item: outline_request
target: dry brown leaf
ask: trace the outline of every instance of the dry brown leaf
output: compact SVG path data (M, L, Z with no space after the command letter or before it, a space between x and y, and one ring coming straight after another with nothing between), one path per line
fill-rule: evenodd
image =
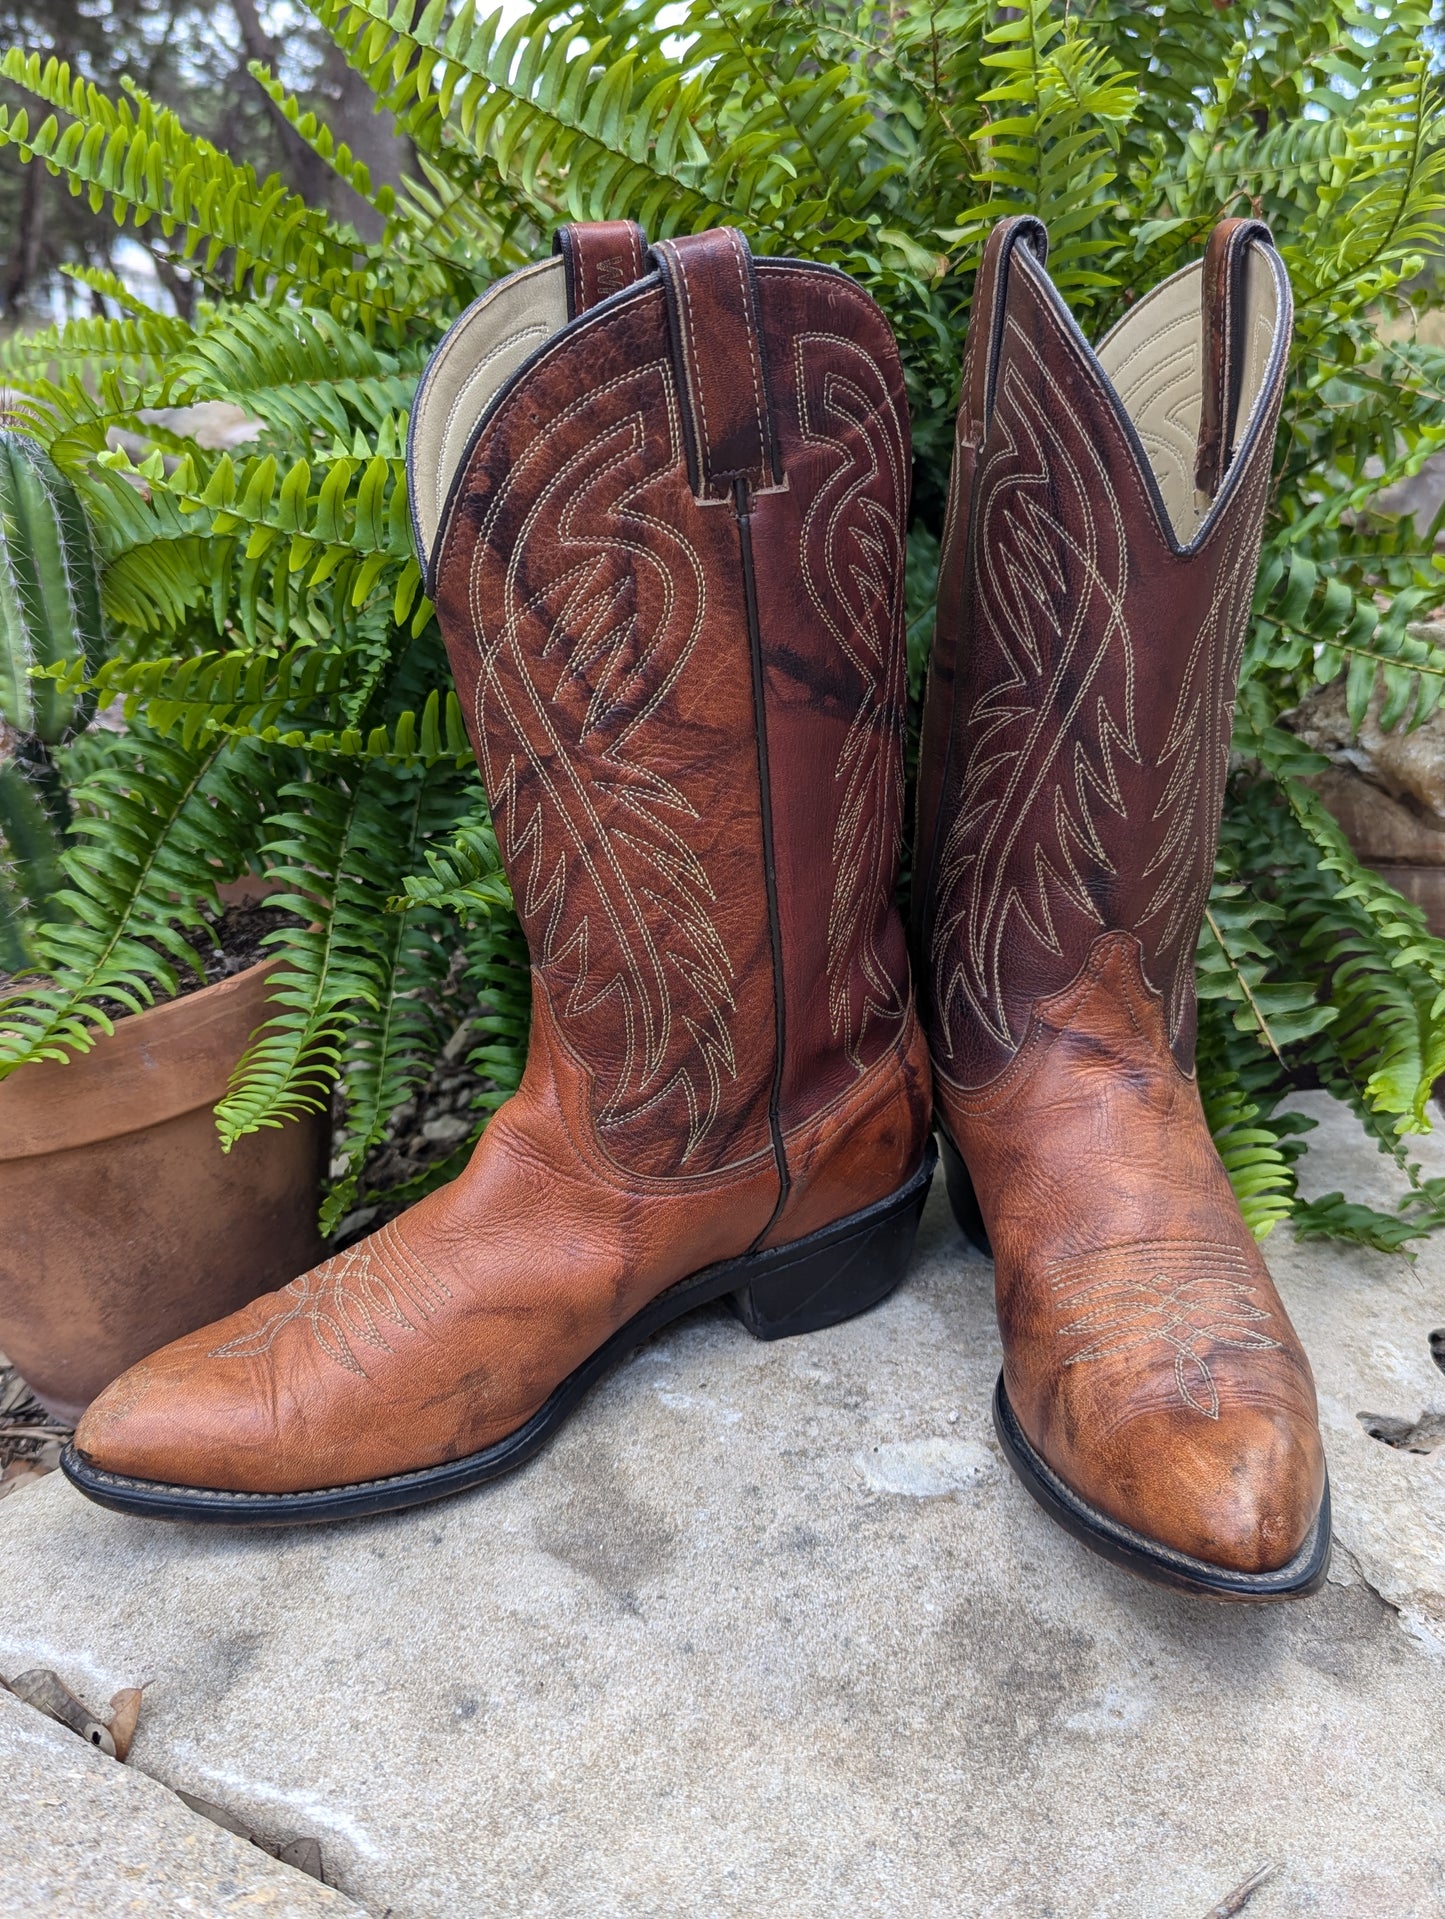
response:
M177 1788L177 1795L189 1809L283 1863L326 1884L319 1841L308 1835L299 1835L284 1843L269 1839L257 1833L234 1814L210 1801Z
M111 1698L111 1714L108 1727L114 1743L115 1757L123 1762L127 1759L134 1737L140 1713L144 1687L119 1689Z
M275 1856L281 1862L325 1884L320 1843L313 1836L299 1836L280 1848Z
M222 1807L197 1795L176 1788L177 1795L190 1810L236 1836L253 1844L258 1843L256 1836L239 1818Z
M8 1690L37 1710L66 1727L107 1756L115 1756L115 1744L109 1728L97 1720L87 1707L64 1684L54 1672L48 1669L32 1669L8 1681Z

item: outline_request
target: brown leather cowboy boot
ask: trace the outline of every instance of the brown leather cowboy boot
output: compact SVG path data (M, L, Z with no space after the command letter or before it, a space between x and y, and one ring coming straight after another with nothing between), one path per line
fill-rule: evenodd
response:
M928 1069L894 897L902 803L902 554L910 447L901 370L890 331L874 303L842 273L790 260L752 261L741 236L725 229L647 249L635 226L564 229L558 257L504 279L455 323L418 389L409 458L417 533L533 962L533 1025L523 1086L492 1120L464 1175L351 1249L126 1373L90 1407L65 1466L83 1492L122 1511L270 1524L398 1508L481 1482L527 1459L599 1375L668 1320L722 1297L760 1338L819 1329L873 1305L901 1279L933 1166Z
M1205 260L1165 280L1092 351L1045 273L1045 231L1027 217L1001 223L987 245L968 336L920 777L917 936L927 958L928 1025L951 1194L963 1227L993 1252L1005 1358L994 1413L1009 1460L1049 1513L1094 1549L1162 1582L1218 1597L1292 1597L1323 1581L1330 1546L1326 1485L1311 1370L1238 1207L1206 1126L1194 1077L1194 951L1213 869L1241 651L1254 583L1292 315L1288 277L1262 223L1226 220L1213 233Z

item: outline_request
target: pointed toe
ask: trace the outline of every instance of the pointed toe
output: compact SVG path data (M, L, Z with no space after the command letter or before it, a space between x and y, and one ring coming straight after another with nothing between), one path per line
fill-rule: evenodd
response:
M1204 1459L1196 1448L1179 1446L1177 1434L1142 1431L1148 1421L1128 1421L1129 1459L1139 1463L1153 1448L1149 1465L1129 1464L1116 1453L1112 1467L1102 1453L1074 1457L1067 1480L1036 1447L1013 1411L1005 1379L1000 1377L994 1403L995 1424L1006 1455L1030 1493L1051 1517L1091 1550L1158 1584L1212 1599L1256 1602L1300 1598L1319 1589L1328 1571L1331 1543L1328 1481L1317 1437L1293 1419L1270 1421L1271 1433L1235 1436Z
M259 1429L263 1405L240 1378L228 1379L203 1365L214 1340L214 1328L172 1344L123 1373L92 1402L76 1429L73 1448L86 1463L106 1473L151 1482L220 1487L235 1483L237 1461L267 1449L266 1435Z
M148 1469L158 1460L157 1441L167 1425L163 1414L159 1415L156 1376L149 1361L141 1361L125 1371L92 1401L75 1429L73 1444L82 1458L105 1471L148 1478L156 1476Z
M1297 1559L1316 1525L1325 1484L1324 1458L1315 1424L1290 1412L1250 1408L1224 1414L1205 1431L1182 1430L1172 1418L1147 1417L1131 1422L1127 1430L1128 1464L1119 1466L1102 1508L1127 1527L1171 1551L1239 1575L1275 1574Z

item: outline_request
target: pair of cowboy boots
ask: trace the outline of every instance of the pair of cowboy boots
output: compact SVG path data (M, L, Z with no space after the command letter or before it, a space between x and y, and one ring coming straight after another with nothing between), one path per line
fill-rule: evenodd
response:
M752 256L730 229L655 245L629 222L562 228L553 258L502 280L453 325L420 383L408 450L414 525L533 962L529 1064L460 1177L345 1253L128 1371L91 1406L63 1463L80 1490L120 1511L273 1524L395 1509L480 1483L526 1460L610 1365L672 1318L721 1297L764 1339L822 1328L874 1305L902 1279L934 1165L933 1088L960 1222L995 1253L1006 1360L995 1409L1003 1446L1037 1498L1092 1546L1160 1580L1220 1596L1284 1597L1322 1579L1329 1533L1310 1372L1212 1148L1192 1074L1192 959L1217 837L1238 660L1252 589L1289 328L1289 283L1262 226L1225 222L1204 263L1164 283L1091 352L1047 279L1041 226L1007 221L988 243L969 337L920 772L915 929L928 1038L918 1020L896 891L904 811L903 557L910 470L908 414L895 342L873 301L836 269Z

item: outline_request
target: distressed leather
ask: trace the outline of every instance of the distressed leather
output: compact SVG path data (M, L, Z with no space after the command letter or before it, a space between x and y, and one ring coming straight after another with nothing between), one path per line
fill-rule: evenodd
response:
M647 240L642 227L629 219L605 222L570 223L557 228L552 250L564 263L568 319L573 319L640 279L648 270Z
M1092 352L1047 278L1039 222L1005 221L989 242L969 336L924 736L917 869L924 880L915 931L927 956L927 1022L940 1115L969 1168L995 1255L1006 1390L1026 1437L1057 1475L1098 1510L1170 1548L1242 1572L1276 1570L1298 1551L1318 1513L1324 1473L1310 1369L1212 1147L1194 1077L1194 951L1213 869L1240 658L1254 584L1289 329L1288 283L1260 223L1224 223L1205 261Z
M752 262L736 234L669 242L650 271L562 325L493 398L473 434L429 558L440 620L532 961L533 1027L523 1086L494 1116L463 1175L348 1251L127 1373L90 1408L75 1443L109 1471L194 1486L274 1493L353 1483L464 1457L515 1431L609 1335L674 1282L721 1259L798 1238L897 1191L919 1167L931 1122L929 1073L894 896L901 826L904 683L901 570L910 452L901 370L887 323L845 275L791 261ZM576 260L600 257L584 233Z

